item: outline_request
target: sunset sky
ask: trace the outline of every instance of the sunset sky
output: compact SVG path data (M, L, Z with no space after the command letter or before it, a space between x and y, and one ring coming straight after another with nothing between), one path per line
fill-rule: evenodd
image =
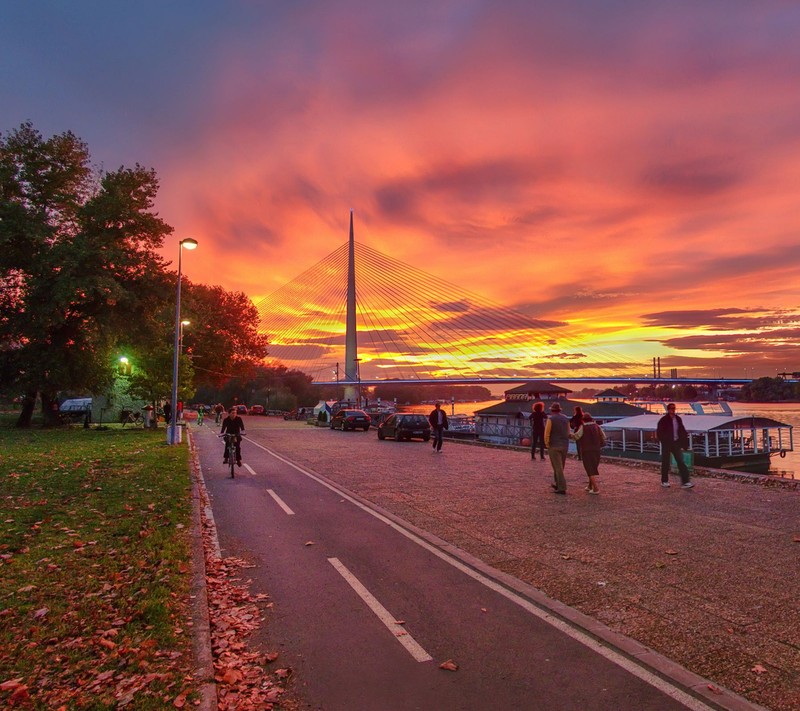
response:
M657 355L665 366L737 378L800 370L800 3L774 0L603 0L424 0L389 4L367 0L103 2L5 2L0 23L0 131L7 132L29 118L45 136L71 129L89 144L94 161L108 169L138 163L155 169L162 183L157 210L175 229L164 255L176 261L178 239L191 235L200 247L182 261L188 279L246 292L257 303L346 242L350 208L354 209L357 242L525 314L550 322L648 364Z

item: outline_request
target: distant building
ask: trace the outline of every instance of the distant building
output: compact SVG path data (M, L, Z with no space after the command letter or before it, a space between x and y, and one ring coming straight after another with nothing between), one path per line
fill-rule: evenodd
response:
M520 445L522 440L530 438L531 434L529 420L533 404L538 401L543 402L546 414L550 412L550 406L557 401L566 417L571 417L576 406L580 406L584 412L589 412L599 424L645 413L642 408L629 404L625 395L614 390L607 390L597 395L594 403L567 399L572 390L540 380L534 380L504 392L504 401L475 412L476 433L479 440L502 444Z

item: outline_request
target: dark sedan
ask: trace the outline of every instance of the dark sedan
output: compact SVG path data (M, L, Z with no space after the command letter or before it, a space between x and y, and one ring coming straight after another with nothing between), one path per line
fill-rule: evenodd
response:
M431 436L431 428L427 418L423 414L402 413L398 413L390 416L378 426L378 439L383 440L387 437L392 437L397 441L406 440L410 440L414 437L420 438L427 442Z
M329 425L331 429L349 430L362 429L365 431L369 430L371 421L370 416L361 410L343 409L334 414Z

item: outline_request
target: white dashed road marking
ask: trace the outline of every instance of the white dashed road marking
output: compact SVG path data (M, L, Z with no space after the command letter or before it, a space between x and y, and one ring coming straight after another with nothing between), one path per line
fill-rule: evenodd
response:
M411 655L416 661L421 662L431 661L432 657L408 634L398 622L346 567L336 558L328 558L328 560L360 597Z

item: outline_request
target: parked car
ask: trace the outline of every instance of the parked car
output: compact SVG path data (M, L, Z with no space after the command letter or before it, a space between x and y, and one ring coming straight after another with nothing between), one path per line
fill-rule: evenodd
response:
M415 437L420 438L427 442L431 436L431 428L427 417L423 414L403 413L396 413L391 415L378 426L377 435L379 440L383 440L387 437L392 437L397 441L406 440L410 440Z
M266 414L264 406L258 405L254 405L250 407L249 412L250 415L264 415Z
M237 416L238 415L246 415L248 414L248 410L246 405L241 405L241 404L235 406Z
M370 427L370 417L363 410L345 409L341 409L331 418L330 429L339 429L343 431L349 429L354 430L358 428L368 431Z

